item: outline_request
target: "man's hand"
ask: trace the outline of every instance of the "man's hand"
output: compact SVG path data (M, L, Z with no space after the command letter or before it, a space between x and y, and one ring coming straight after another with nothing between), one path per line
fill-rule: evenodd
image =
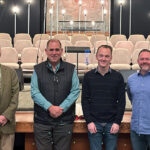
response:
M6 117L2 115L0 115L0 125L3 126L8 122L6 121L8 121Z
M115 134L119 132L119 125L115 123L113 123L110 131L111 134Z
M87 127L88 127L88 131L92 134L92 133L96 133L97 131L96 127L94 123L95 122L90 122L92 123L89 123Z
M57 118L62 115L63 111L63 108L61 107L52 105L52 107L51 105L48 109L51 117L56 118Z

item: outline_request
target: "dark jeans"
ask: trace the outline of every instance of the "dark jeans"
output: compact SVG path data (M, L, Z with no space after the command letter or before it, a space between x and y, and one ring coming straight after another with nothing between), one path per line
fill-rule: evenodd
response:
M133 150L148 150L148 146L150 150L150 135L141 134L137 134L136 132L131 130L131 134L129 135L131 135L131 139Z
M92 132L92 135L89 131L88 134L88 135L90 142L90 150L102 150L102 144L104 140L105 148L107 150L117 150L117 138L118 134L110 134L110 130L112 125L112 123L108 123L104 126L103 126L99 123L95 123L97 129L97 133L93 134Z
M34 126L34 136L36 144L37 149L40 150L70 150L71 144L72 134L73 124L57 125L44 125L35 123Z

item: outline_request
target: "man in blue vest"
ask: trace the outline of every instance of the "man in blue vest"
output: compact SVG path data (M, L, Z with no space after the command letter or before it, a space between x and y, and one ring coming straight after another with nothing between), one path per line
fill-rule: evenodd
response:
M70 150L72 134L73 123L75 114L75 102L79 95L80 90L79 89L79 82L77 74L74 65L66 62L62 61L61 56L63 52L60 41L56 39L52 39L48 41L45 51L48 60L39 64L34 67L34 71L31 82L31 95L33 99L34 103L34 134L35 138L36 146L38 150Z

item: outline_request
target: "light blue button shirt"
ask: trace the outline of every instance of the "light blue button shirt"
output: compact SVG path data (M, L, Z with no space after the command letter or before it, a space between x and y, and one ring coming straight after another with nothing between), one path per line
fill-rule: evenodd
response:
M144 76L139 73L136 73L132 75L128 78L127 92L130 100L131 100L132 106L132 113L131 126L131 130L135 131L138 134L150 134L150 72L149 72L145 75Z
M34 70L31 80L31 96L34 102L46 110L48 110L48 108L52 105L54 104L51 103L46 99L45 98L41 93L38 86L38 81L36 72ZM80 92L79 85L79 81L76 70L74 70L72 78L72 87L70 93L66 98L59 106L63 108L63 112L66 112L72 104L76 101L78 97ZM57 72L60 66L60 65L59 63L56 67L56 70L53 72L55 73ZM50 63L49 65L51 70L53 71L53 69Z

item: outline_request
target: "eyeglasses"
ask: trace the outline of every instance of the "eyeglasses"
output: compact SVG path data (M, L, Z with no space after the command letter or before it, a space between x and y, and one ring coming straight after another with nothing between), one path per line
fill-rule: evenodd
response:
M61 50L60 48L55 48L57 49L47 49L47 51L52 51L50 52L55 51L57 52Z

